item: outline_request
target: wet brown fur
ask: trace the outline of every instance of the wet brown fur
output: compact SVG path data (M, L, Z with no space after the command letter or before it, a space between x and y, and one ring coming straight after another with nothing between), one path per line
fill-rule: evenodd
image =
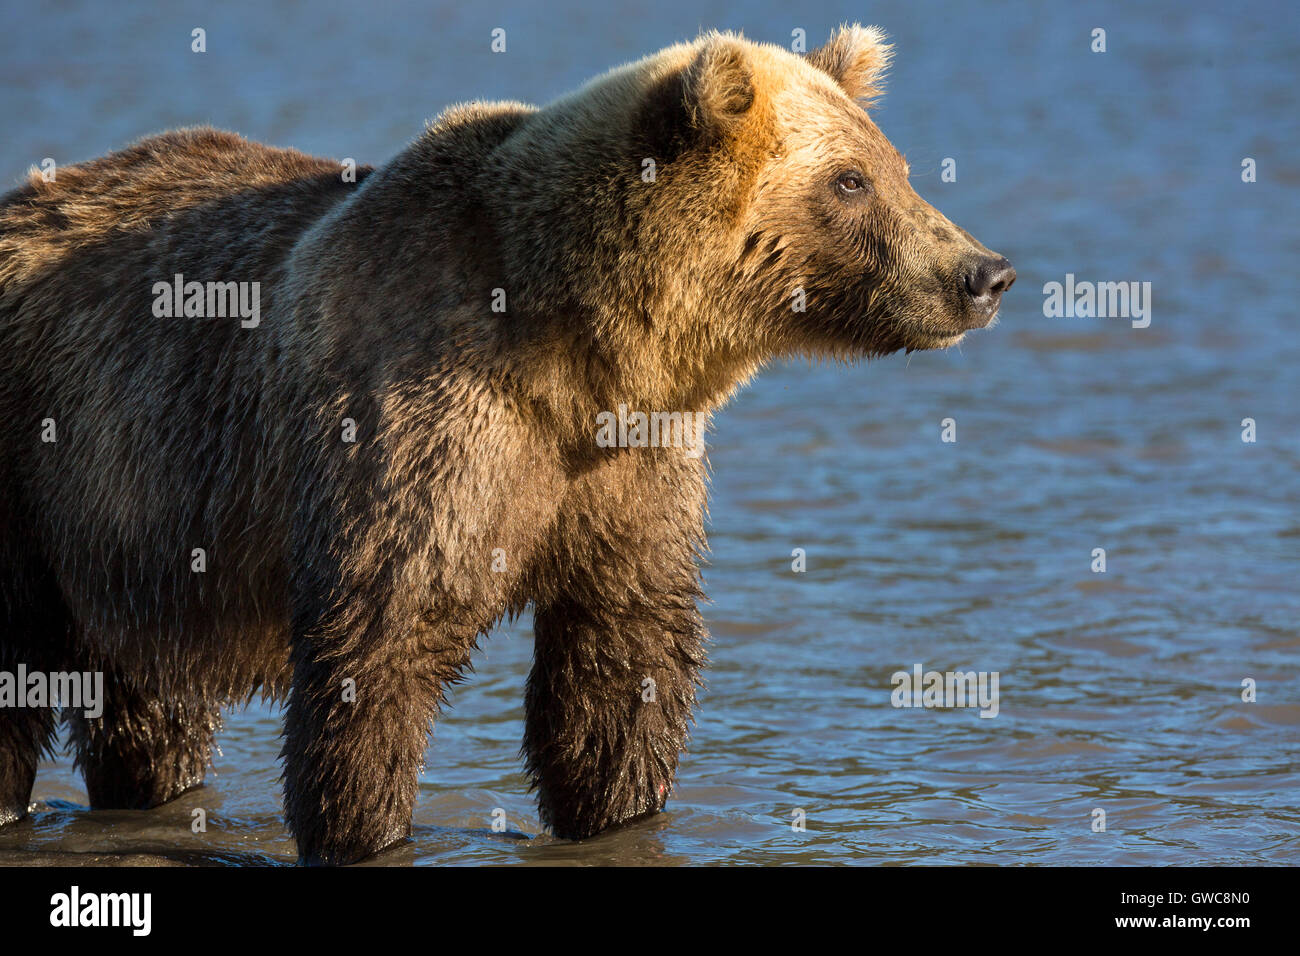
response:
M888 51L878 34L854 26L808 57L714 33L612 72L540 110L512 102L451 109L389 164L343 183L339 165L205 128L171 132L25 185L0 199L0 504L0 669L104 670L108 707L100 720L68 715L93 805L148 808L201 783L220 709L260 693L289 700L283 750L286 816L306 862L351 863L406 836L429 724L482 634L533 604L536 654L527 689L524 753L544 823L561 837L581 838L661 810L672 785L705 655L697 563L704 547L705 465L674 448L597 448L595 415L618 408L710 412L770 358L791 353L853 358L955 342L953 275L979 246L911 192L902 159L854 101L876 96ZM261 326L245 330L236 319L153 318L152 285L178 273L188 280L261 282ZM38 757L54 731L51 711L0 710L0 823L24 814ZM853 219L825 196L841 160L869 176L876 206ZM207 549L207 572L190 571L191 549ZM57 443L38 440L44 418L56 421ZM357 442L340 441L344 418L357 422ZM807 312L790 310L794 289L806 289ZM656 182L640 180L645 157L656 159ZM495 288L507 293L504 315L489 308Z

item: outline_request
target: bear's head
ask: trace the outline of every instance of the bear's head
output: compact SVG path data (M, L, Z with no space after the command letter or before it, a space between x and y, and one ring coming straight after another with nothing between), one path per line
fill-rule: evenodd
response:
M879 93L891 51L878 29L844 26L823 46L804 56L729 34L710 34L615 70L521 120L486 176L491 185L512 184L502 211L510 218L500 251L513 262L537 264L546 274L537 293L562 288L568 315L592 315L588 339L623 366L652 364L647 349L665 357L664 372L683 377L712 368L715 388L699 381L691 393L708 399L729 388L772 357L795 355L849 359L954 345L968 331L990 325L1015 274L1011 266L919 197L910 185L908 163L871 120L866 108Z
M754 320L773 352L853 356L953 345L968 331L989 325L1016 274L1008 261L985 247L918 196L910 184L908 164L872 121L865 108L879 95L890 52L880 31L854 26L842 29L805 59L781 49L722 35L705 38L680 73L667 79L647 106L672 148L655 180L662 185L678 163L683 174L647 206L647 214L665 213L668 223L690 208L714 207L706 234L712 249L693 260L710 269L719 296L734 299L737 321Z

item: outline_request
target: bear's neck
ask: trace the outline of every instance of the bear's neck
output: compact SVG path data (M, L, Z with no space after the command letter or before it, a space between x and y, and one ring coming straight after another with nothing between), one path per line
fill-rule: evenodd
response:
M622 140L619 130L593 130L579 117L569 126L555 119L554 107L534 122L524 120L490 156L474 188L480 227L490 232L490 272L509 303L510 317L502 316L502 326L515 335L527 329L543 347L528 350L547 359L532 362L528 374L537 395L550 396L557 415L586 398L574 417L587 432L594 413L616 411L620 405L637 411L709 413L721 405L763 364L755 343L737 343L732 323L722 320L717 289L693 285L699 272L685 243L687 231L655 228L634 184L628 192L629 171L641 168L617 149L592 145ZM537 157L551 157L539 170ZM520 184L520 188L495 188L501 184Z
M345 204L323 220L296 252L313 273L356 272L360 262L368 279L346 305L370 326L364 332L348 327L388 356L384 367L441 364L451 357L464 372L475 370L517 395L577 442L589 441L597 414L618 411L709 413L722 404L762 363L713 331L727 326L706 313L714 307L705 289L693 293L669 277L687 265L641 249L618 255L620 200L589 185L602 179L609 156L589 156L590 171L574 181L521 167L520 155L535 155L536 143L515 150L499 147L533 114L526 108L502 107L486 116L476 112L438 125L370 176ZM353 355L361 346L354 339L320 346ZM592 221L612 224L593 241ZM531 188L499 189L501 183L529 183Z
M638 337L611 331L627 329L627 316L615 316L607 323L594 323L604 334L565 330L556 335L555 346L515 370L515 375L528 393L546 404L557 418L566 420L578 435L589 435L592 421L601 413L618 411L620 407L646 413L710 413L725 403L737 388L756 372L759 363L742 356L712 354L706 358L696 342L665 341L649 334Z

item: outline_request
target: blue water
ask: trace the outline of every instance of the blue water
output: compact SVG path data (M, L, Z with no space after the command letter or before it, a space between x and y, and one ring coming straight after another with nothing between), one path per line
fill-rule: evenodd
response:
M1176 864L1300 861L1300 480L1300 347L1297 343L1300 153L1297 117L1300 9L1289 3L730 3L581 4L273 3L12 6L0 42L0 176L9 185L46 156L63 163L89 158L164 127L209 122L273 144L376 164L395 153L444 105L473 98L550 99L606 68L717 26L783 45L801 27L813 46L844 19L881 24L897 43L896 65L876 122L909 158L916 190L1018 267L998 325L946 353L923 353L851 367L797 363L772 367L715 419L708 620L714 638L709 682L668 813L579 845L543 837L517 759L531 638L527 619L488 640L434 735L417 809L415 840L379 862L468 863L938 862ZM91 813L66 755L42 768L34 819L0 831L0 860L108 860L135 853L185 862L291 861L294 853L279 819L277 712L260 706L229 716L209 786L153 813ZM890 674L914 666L1000 673L1000 713L891 707ZM1066 278L1151 282L1152 322L1043 316L1043 285ZM492 28L507 29L507 53L488 52ZM207 29L207 54L190 53L192 28ZM1106 29L1107 53L1090 52L1092 28ZM208 832L191 833L191 810L208 812ZM792 549L806 550L807 572L791 572ZM1106 573L1091 572L1093 548L1106 549ZM957 182L940 181L944 158L956 159ZM1258 181L1242 182L1242 158L1255 159ZM941 421L955 420L957 442L941 442ZM1258 701L1242 702L1242 679L1256 681ZM1255 419L1258 440L1242 442L1242 419ZM490 830L498 807L512 832Z

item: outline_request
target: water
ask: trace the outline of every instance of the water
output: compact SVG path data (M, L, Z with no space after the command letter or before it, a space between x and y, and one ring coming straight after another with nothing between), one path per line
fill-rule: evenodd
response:
M1300 149L1296 120L1298 18L1294 5L1189 3L805 4L678 2L619 6L390 3L373 13L343 2L168 4L165 13L64 4L13 7L0 42L0 171L12 181L44 157L84 160L166 126L210 122L267 142L375 163L394 153L444 104L475 97L549 99L603 69L711 27L741 28L753 38L783 43L801 26L814 46L842 19L880 23L896 40L899 56L877 121L910 160L917 191L1018 266L999 324L951 352L900 356L853 368L795 363L770 369L715 419L708 620L714 637L708 687L667 814L578 845L543 836L517 758L531 645L528 619L491 637L434 736L416 810L414 842L382 858L387 863L1295 863L1300 860L1299 494L1300 434L1296 322ZM229 716L208 786L152 813L91 813L66 755L41 767L34 819L0 831L0 862L290 862L295 854L279 820L277 711L258 706ZM890 707L890 674L914 666L1000 672L1000 715ZM1152 323L1144 330L1117 319L1045 319L1041 287L1070 273L1082 280L1152 282ZM486 52L494 26L508 29L507 54ZM188 52L192 27L207 29L208 53ZM1106 28L1108 53L1089 52L1091 29ZM944 157L957 159L957 182L939 181ZM957 443L940 442L942 419L956 419ZM808 571L791 572L791 549L806 549ZM1242 678L1257 681L1258 702L1241 702ZM1258 183L1240 181L1245 156L1257 161ZM1107 549L1107 573L1089 571L1096 547ZM510 833L491 832L493 809L503 809ZM207 833L191 833L193 809L207 812ZM1245 417L1257 421L1258 442L1240 440ZM1107 832L1091 831L1093 809L1106 811ZM796 807L807 813L806 833L789 826Z

